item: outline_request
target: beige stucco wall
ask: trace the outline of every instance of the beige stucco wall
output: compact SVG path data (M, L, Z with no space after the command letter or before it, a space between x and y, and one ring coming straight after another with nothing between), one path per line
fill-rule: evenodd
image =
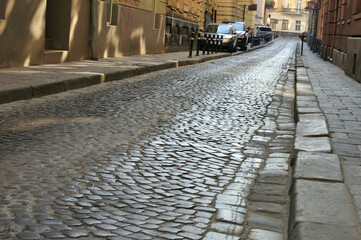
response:
M118 16L116 25L109 25L107 22L107 5L103 2L99 2L98 36L97 43L98 47L97 55L99 58L110 57L118 57L130 55L156 53L162 53L166 50L164 48L165 34L165 15L161 14L157 15L152 12L128 7L121 5L117 5ZM155 18L158 18L159 22L159 28L155 28Z
M13 0L8 0L7 3L5 19L0 21L0 67L21 66L25 66L39 64L43 63L45 31L45 17L46 1L42 0L34 0L23 2L25 1Z
M90 39L90 13L91 15L90 6L90 1L76 0L72 0L71 17L70 27L69 42L69 61L76 60L86 59L90 57L90 49L89 51L90 45L89 43Z
M33 0L29 1L17 0L8 0L6 7L6 15L4 20L0 20L0 67L24 66L35 65L44 63L44 54L45 32L53 41L53 49L69 50L68 60L79 60L89 58L90 18L90 2L82 0L52 0L48 7L48 16L46 16L47 0Z
M270 24L270 18L268 17L270 14L272 19L278 19L278 24L277 24L275 29L273 28L274 31L278 31L297 32L302 32L307 31L308 18L308 14L307 13L301 14L284 14L284 13L273 10L268 10L267 13L267 24L271 25ZM282 30L282 21L283 19L288 20L288 30ZM301 21L300 31L296 31L296 21Z

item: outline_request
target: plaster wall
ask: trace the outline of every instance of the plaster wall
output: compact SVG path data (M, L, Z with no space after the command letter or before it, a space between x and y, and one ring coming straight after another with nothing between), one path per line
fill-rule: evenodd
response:
M0 65L1 68L13 66L26 66L39 64L43 63L44 53L45 29L45 22L46 0L8 0L6 3L5 17L0 20Z
M90 16L91 12L90 7L90 1L72 0L71 10L70 14L71 14L70 30L69 37L69 61L76 60L88 59L90 54Z
M113 57L117 57L141 54L163 53L165 51L164 47L165 31L165 15L159 14L152 12L127 7L120 5L116 5L117 17L116 22L111 25L107 22L107 4L104 2L99 2L98 35L97 46L98 58ZM157 24L155 24L155 19L157 19Z

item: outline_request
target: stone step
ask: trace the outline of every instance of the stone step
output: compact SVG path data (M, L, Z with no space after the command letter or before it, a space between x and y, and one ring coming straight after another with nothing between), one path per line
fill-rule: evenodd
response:
M62 50L46 50L44 53L44 64L50 64L63 63L67 61L68 55L68 51Z
M46 38L45 41L45 47L44 45L45 49L46 50L52 50L53 49L52 44L52 39L48 38Z

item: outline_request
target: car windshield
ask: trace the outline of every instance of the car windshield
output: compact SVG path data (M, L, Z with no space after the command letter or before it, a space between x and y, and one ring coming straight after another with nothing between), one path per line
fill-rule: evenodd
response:
M245 24L243 23L232 23L233 27L238 31L244 31L245 29Z
M260 27L259 30L262 31L271 31L271 28L265 27Z
M213 33L224 34L228 34L229 32L230 27L226 25L209 25L207 28L207 32Z

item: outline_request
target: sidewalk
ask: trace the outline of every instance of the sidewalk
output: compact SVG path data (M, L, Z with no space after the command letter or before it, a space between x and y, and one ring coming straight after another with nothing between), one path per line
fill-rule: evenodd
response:
M298 117L295 146L296 157L293 174L293 185L291 189L290 231L290 240L317 239L337 240L342 239L354 240L361 239L361 226L360 222L361 208L361 84L350 78L339 68L329 62L325 62L306 47L303 56L298 56L296 62L296 76L297 80L296 91L296 112Z
M191 59L188 56L190 52L182 52L159 54L137 55L118 58L106 58L95 61L88 60L71 62L60 64L51 64L35 66L14 68L0 69L0 104L21 100L24 100L62 92L111 81L123 79L156 71L200 63L211 60L240 54L258 49L273 43L271 42L262 45L253 47L244 52L239 51L232 54L223 52L203 55L201 51L199 56L195 56L197 51L193 51Z

